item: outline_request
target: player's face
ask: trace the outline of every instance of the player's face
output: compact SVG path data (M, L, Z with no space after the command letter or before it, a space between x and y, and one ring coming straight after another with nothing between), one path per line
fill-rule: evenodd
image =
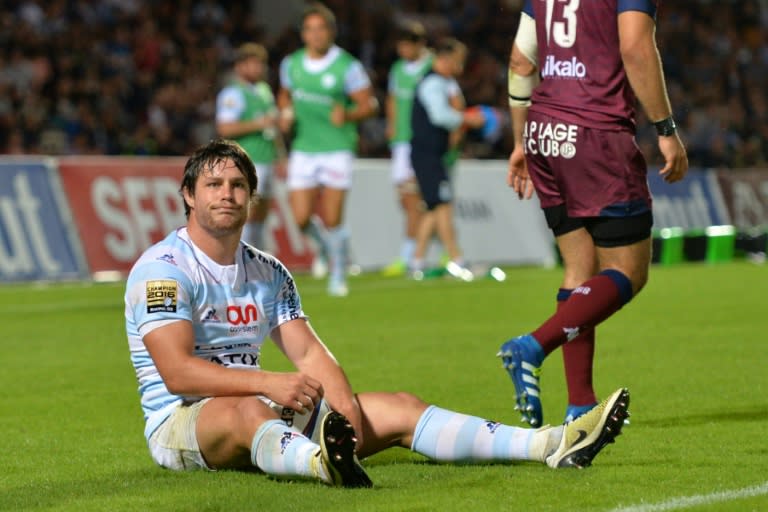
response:
M316 14L307 16L302 25L302 39L307 48L312 51L317 53L324 54L330 48L333 43L333 33L323 17Z
M191 207L190 220L201 227L206 231L214 235L222 235L239 233L247 218L250 202L250 192L247 179L229 158L202 171L196 182L194 197L185 190L184 194L185 200Z
M238 71L241 77L248 82L255 83L262 80L264 72L265 66L261 59L254 56L255 57L250 57L238 63Z
M421 53L423 46L422 44L415 42L406 40L402 40L397 42L396 48L398 54L401 58L409 61L413 61L417 60Z
M457 77L463 75L466 58L466 53L463 49L459 49L450 54L450 60L452 64L453 71L453 75Z

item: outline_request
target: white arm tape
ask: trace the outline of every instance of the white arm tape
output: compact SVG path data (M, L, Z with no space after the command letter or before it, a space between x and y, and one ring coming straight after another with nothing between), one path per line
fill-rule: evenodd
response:
M509 105L512 107L527 107L531 105L530 98L533 90L539 82L539 76L536 72L529 76L521 76L510 70L508 72L508 83ZM535 21L527 13L522 13L514 44L527 59L536 67L537 63L537 45Z
M509 105L512 107L529 107L531 104L530 98L533 90L539 82L539 74L536 72L528 76L521 76L508 69L508 83Z
M537 65L537 43L536 28L534 19L527 14L522 12L517 32L514 43L525 57L535 66Z

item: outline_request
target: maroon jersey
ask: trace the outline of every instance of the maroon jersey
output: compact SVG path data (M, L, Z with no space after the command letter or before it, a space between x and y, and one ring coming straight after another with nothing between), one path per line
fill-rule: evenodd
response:
M526 0L523 11L535 19L538 45L538 65L542 80L533 93L530 110L568 122L594 128L607 129L625 128L634 131L636 99L627 78L619 50L618 16L621 12L632 10L644 12L655 18L658 0Z

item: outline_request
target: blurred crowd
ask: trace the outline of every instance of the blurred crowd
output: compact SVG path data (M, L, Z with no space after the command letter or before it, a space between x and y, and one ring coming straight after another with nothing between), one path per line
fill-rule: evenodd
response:
M275 32L255 15L254 0L7 0L0 15L0 154L37 154L182 155L214 136L215 96L226 80L236 46L245 41L262 42L270 51L270 82L277 88L277 68L281 58L301 45L295 22ZM686 2L661 2L657 35L674 109L694 165L712 167L768 166L768 0L693 0ZM449 34L467 43L471 51L462 85L468 105L493 105L506 115L506 64L523 0L327 0L338 19L338 44L355 54L367 68L383 106L389 67L396 58L392 28L402 19L417 19L426 26L431 40ZM508 129L504 136L490 140L475 136L466 141L464 157L506 159L512 147ZM387 157L383 115L361 124L360 156ZM638 140L652 164L658 163L654 131L641 116Z

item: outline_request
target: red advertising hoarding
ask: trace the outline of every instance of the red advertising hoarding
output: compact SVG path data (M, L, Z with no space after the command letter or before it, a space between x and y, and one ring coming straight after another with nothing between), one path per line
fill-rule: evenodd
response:
M82 241L87 262L92 273L117 271L125 274L133 263L146 248L165 237L170 231L185 224L184 208L178 189L186 159L171 157L72 157L59 159L59 169L62 183ZM311 251L293 222L284 197L278 197L267 223L268 228L267 247L292 270L305 270L311 262ZM283 186L277 186L278 195L286 193Z

